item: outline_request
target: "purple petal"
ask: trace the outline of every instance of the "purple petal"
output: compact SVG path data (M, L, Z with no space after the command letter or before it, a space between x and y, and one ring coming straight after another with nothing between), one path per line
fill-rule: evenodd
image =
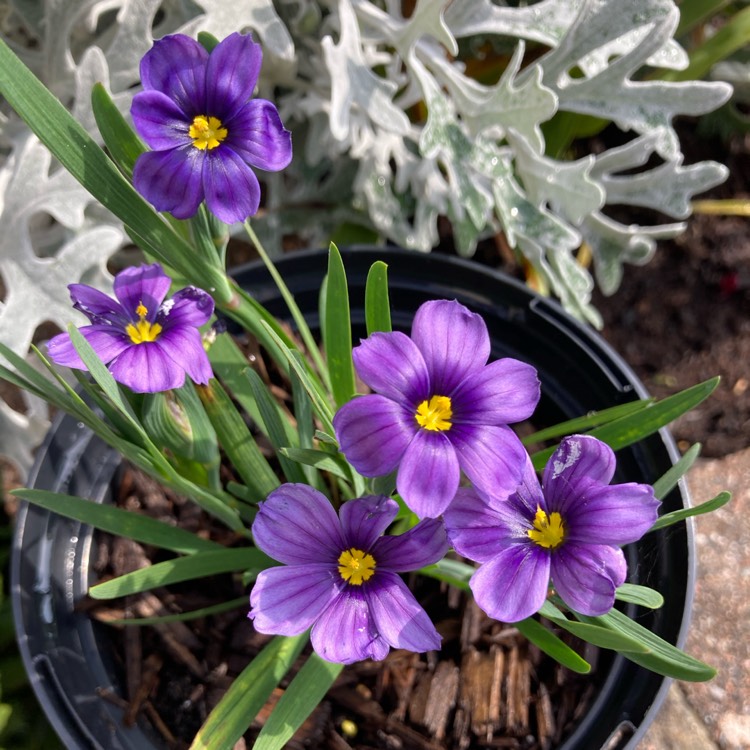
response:
M508 539L510 535L506 524L502 521L494 507L473 488L459 488L455 497L444 513L444 520L448 536L455 550L461 555L477 562L483 563L494 557L500 548ZM518 524L524 524L529 527L523 514L518 520Z
M151 393L169 390L181 387L184 383L185 377L185 370L164 353L160 345L156 342L145 342L138 344L134 344L126 349L110 364L109 369L116 380L137 393Z
M411 409L430 396L430 383L426 365L420 351L411 339L400 331L389 333L373 333L354 348L352 354L355 367L360 378L376 392Z
M437 519L428 519L420 522L415 526L404 533L396 536L381 536L372 548L372 553L379 571L385 569L398 572L405 572L415 570L436 563L444 557L449 547L444 525L442 521Z
M454 500L446 511L444 517L449 537L457 552L477 562L484 562L493 556L497 548L512 540L528 540L528 532L532 527L537 508L546 508L543 494L531 461L527 456L523 475L519 484L513 492L499 492L485 493L475 487L460 488Z
M355 398L340 407L333 419L336 436L342 451L348 460L358 472L366 476L379 476L387 474L395 469L416 432L416 424L412 426L402 407L395 402L379 395L368 395Z
M558 511L565 519L592 485L608 485L614 474L616 464L614 454L610 447L598 439L583 435L573 435L562 440L560 444L550 458L544 470L542 483L548 507L552 511Z
M223 120L230 118L238 108L250 98L256 85L262 62L261 46L253 42L251 35L245 35L235 32L224 39L211 51L206 71L206 113Z
M454 421L463 423L496 425L519 422L529 418L534 412L540 397L540 386L536 369L527 364L511 358L506 358L492 362L463 381L453 396Z
M514 543L500 550L493 559L483 564L471 578L470 583L476 602L481 609L491 617L502 622L516 622L522 620L538 611L546 599L549 584L550 566L550 555L534 544Z
M257 178L250 167L229 147L223 144L207 154L203 167L203 185L208 209L223 222L230 224L243 221L257 212L260 200L260 187Z
M165 330L177 326L192 326L197 328L207 323L214 311L214 300L208 293L191 285L176 292L171 299L164 302L158 310L157 320Z
M271 492L266 501L259 504L259 510L252 526L252 533L256 546L275 560L290 565L325 562L334 565L347 546L342 534L339 520L329 500L321 493L308 485L288 483Z
M520 483L527 459L527 454L520 440L510 428L499 425L495 426L454 424L448 433L449 437L455 448L460 466L472 482L482 491L492 495L506 495L515 490Z
M412 338L422 353L431 379L432 395L450 396L455 388L470 374L484 366L490 354L490 343L486 325L483 319L456 301L434 300L421 305L414 318L412 329Z
M502 500L503 496L493 493L492 500L496 497L501 498L493 504L502 515L505 505L513 506L517 515L526 519L523 535L525 535L530 523L534 520L537 509L547 510L546 501L537 474L530 457L526 454L522 476L518 485L505 502Z
M628 570L622 550L605 545L586 545L566 542L552 556L552 583L563 601L574 610L584 615L597 616L607 612L613 607L616 588L624 582Z
M385 572L377 574L377 583L364 589L369 606L371 616L380 635L390 646L418 653L440 649L441 639L429 617L400 578L394 573Z
M106 364L116 357L133 343L125 333L110 326L99 325L83 326L79 331L91 345L99 358ZM68 333L61 333L52 338L47 344L48 354L51 360L61 366L85 370L87 369L74 347Z
M194 327L172 327L163 331L155 343L162 351L196 383L205 385L213 376L212 368L206 352L203 346L200 332Z
M374 622L362 587L347 586L322 614L313 627L311 634L312 646L319 656L331 662L348 664L366 659L383 660L389 651L389 645L380 635Z
M564 519L567 526L567 537L569 541L593 544L621 545L636 541L646 533L657 519L660 502L654 497L653 488L645 484L627 483L602 487L590 488L575 506L571 503Z
M397 476L397 489L407 506L420 518L435 518L443 513L456 494L459 484L460 475L459 460L451 443L442 432L420 430L409 445L401 461Z
M114 292L124 309L132 318L136 318L136 308L142 304L148 309L146 317L151 323L155 320L157 312L169 289L171 280L164 272L159 263L148 265L143 265L127 268L117 274L114 280Z
M124 327L130 320L130 316L115 299L86 284L70 284L68 287L74 308L85 314L92 323L115 324Z
M159 91L150 90L141 92L134 97L131 107L131 113L136 130L150 148L157 150L165 150L192 143L189 134L190 122L180 107L166 95Z
M202 174L205 153L190 145L165 151L151 151L141 154L136 161L133 173L133 183L137 191L159 211L170 211L176 218L185 219L194 215L204 197Z
M206 50L195 40L185 35L175 34L158 39L140 62L140 76L145 90L152 89L163 93L175 102L188 116L191 121L195 115L206 114L205 106L205 89L206 67L209 56Z
M308 629L337 596L345 584L333 565L320 563L290 566L272 567L261 572L258 576L250 596L251 609L248 615L258 632L281 635L297 635Z
M250 101L225 123L228 134L225 142L245 161L254 167L268 171L278 171L285 168L292 161L292 148L291 133L283 127L277 108L270 102L259 98Z
M394 519L398 512L398 505L394 500L381 496L368 496L345 502L340 508L339 513L343 536L348 549L352 547L366 552L372 548L376 541L385 531ZM381 562L376 559L377 564Z

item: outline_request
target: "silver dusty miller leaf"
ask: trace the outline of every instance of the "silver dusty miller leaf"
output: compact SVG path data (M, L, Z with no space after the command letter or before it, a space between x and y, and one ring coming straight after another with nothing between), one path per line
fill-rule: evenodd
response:
M85 210L93 198L62 168L50 174L51 154L29 133L7 165L0 218L0 269L7 291L6 299L0 307L0 339L19 354L26 353L36 328L43 322L50 321L62 328L78 317L71 307L67 284L94 277L100 286L108 276L105 267L108 256L121 246L124 236L123 231L114 226L86 224ZM62 231L59 249L48 250L55 240L50 241L45 216L54 218L62 228L72 230L67 238Z
M207 31L220 38L238 30L251 31L265 49L258 94L276 101L294 135L295 159L287 170L264 181L266 215L257 217L258 230L274 251L288 232L318 245L343 222L362 224L411 249L429 251L438 241L437 220L448 216L459 253L471 256L479 240L503 230L518 254L526 258L575 316L599 323L590 303L592 276L575 261L575 250L584 241L593 249L595 278L607 294L617 289L625 263L644 263L654 252L657 240L681 231L682 222L642 226L623 226L605 216L608 203L647 204L678 220L687 217L693 196L722 180L726 170L710 161L686 166L671 118L713 110L728 98L730 87L720 82L663 82L639 78L643 65L684 69L687 56L673 37L679 11L674 0L543 0L524 4L482 0L419 0L406 18L400 0L117 0L10 0L10 17L2 31L13 48L97 139L89 95L91 83L100 79L126 117L137 85L139 60L155 39L169 33ZM34 285L44 291L48 313L62 323L71 274L105 286L104 261L123 242L122 230L73 183L49 168L22 135L26 128L12 112L0 112L0 140L7 158L0 168L0 187L5 205L0 242L0 270L9 293L0 314L7 335L20 352L36 324L6 322L21 311L17 300ZM623 146L569 163L546 157L541 125L561 111L588 114L610 120L634 138ZM480 83L468 76L459 51L483 41L508 47L514 52L495 84ZM550 51L534 61L524 59L524 40L546 45ZM35 191L22 193L35 209L16 200L19 173L34 181ZM662 157L659 166L643 167L652 153Z
M13 410L5 401L0 400L0 454L13 463L18 470L25 474L30 468L33 462L32 448L41 442L50 426L46 402L36 397L23 392L22 396L27 410L23 413Z
M656 131L659 135L655 148L664 159L674 159L679 153L679 140L670 123L676 114L697 115L716 109L730 96L731 88L720 84L699 82L674 83L655 81L632 81L631 76L667 45L678 23L680 13L672 0L632 0L628 2L614 2L610 0L585 0L581 5L577 17L558 44L538 61L544 72L543 81L558 95L561 109L605 118L614 122L623 130L633 130L640 134ZM598 62L590 67L591 74L583 78L574 78L569 75L570 70L592 55L599 55ZM630 49L620 46L622 53L605 66L601 50L609 50L614 41L628 39L633 45Z
M343 140L349 135L352 118L366 116L374 127L402 135L409 132L409 120L405 113L393 103L393 96L397 89L397 83L379 78L365 63L361 47L360 30L350 0L339 0L338 7L340 24L339 43L335 44L329 35L322 40L324 58L331 77L330 122L331 133L337 140Z

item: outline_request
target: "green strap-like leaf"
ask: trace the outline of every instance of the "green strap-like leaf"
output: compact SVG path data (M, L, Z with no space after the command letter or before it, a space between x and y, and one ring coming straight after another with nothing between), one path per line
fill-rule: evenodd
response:
M614 451L632 444L657 431L702 402L714 391L719 382L719 378L715 377L650 405L645 408L615 420L597 428L588 433L609 445ZM557 446L553 446L535 453L532 457L532 462L536 470L542 470Z
M648 587L634 584L624 583L618 587L615 593L615 597L617 600L635 604L652 609L657 609L663 606L664 602L663 596L658 592Z
M727 59L734 53L747 48L750 43L750 8L745 8L728 16L725 23L719 24L713 33L705 35L705 40L697 47L691 50L689 66L681 70L661 70L657 73L659 79L667 81L692 81L705 78L713 66L717 63Z
M229 333L223 333L217 337L209 349L208 354L214 374L219 377L225 388L240 405L254 423L261 427L262 421L256 402L246 387L245 370L250 366L247 357L240 349L234 338Z
M445 557L436 564L422 568L417 572L450 584L465 591L470 591L469 584L469 580L476 571L476 568L464 562Z
M331 382L332 391L336 405L340 406L350 400L356 391L352 352L352 341L348 286L342 258L335 244L331 243L329 249L327 283L323 316L323 336Z
M302 449L287 447L281 449L280 453L292 460L304 465L311 466L330 473L348 482L352 481L351 472L347 470L347 465L338 462L335 456L327 452L313 449Z
M279 413L278 405L271 396L266 386L255 371L248 368L245 373L258 406L265 429L271 443L277 454L284 475L287 481L298 483L306 483L306 477L300 465L294 461L288 459L280 449L288 447L287 436L283 419Z
M368 335L377 332L391 332L392 326L389 299L387 265L380 260L372 264L367 276L365 292L365 308L366 326Z
M233 747L246 730L270 696L273 690L287 672L298 656L307 641L308 635L306 633L298 636L288 637L277 636L260 652L235 680L198 732L189 750L226 750Z
M184 612L152 617L136 618L115 618L106 620L107 624L127 626L141 626L160 625L175 622L185 622L241 608L246 608L248 604L248 596L243 596L214 605Z
M581 417L565 421L526 436L521 440L526 446L564 436L583 432L620 418L642 410L654 402L654 399L643 399L608 408L600 411L596 411Z
M697 506L683 509L671 512L659 517L649 531L655 531L684 520L688 518L700 515L717 510L728 503L731 499L731 493L724 491L712 499Z
M98 529L143 543L180 553L190 554L223 549L221 545L179 528L174 527L149 517L109 505L99 504L83 498L38 489L22 488L11 492L35 505L72 519L88 524Z
M146 151L146 147L130 126L112 100L102 83L97 83L93 85L91 97L93 113L100 133L111 157L127 177L132 180L133 167L140 154Z
M541 650L564 666L579 674L588 674L591 670L591 665L553 633L536 620L529 618L514 624L521 634Z
M719 14L723 8L730 4L731 0L682 0L679 5L680 9L680 22L674 34L675 39L679 39L690 32L694 28L702 24L714 15Z
M217 38L208 32L204 31L200 31L197 36L198 42L203 46L206 51L210 53L220 42Z
M278 478L257 445L247 425L227 394L216 379L212 379L207 386L196 386L196 390L203 404L220 443L231 463L246 485L254 493L255 503L265 499L269 493L279 485Z
M247 220L243 223L246 231L261 259L267 268L288 308L297 327L298 332L303 341L312 361L320 374L322 380L329 388L328 377L328 370L316 342L302 313L281 275L276 268L250 224Z
M343 665L325 661L313 652L286 689L264 725L254 745L252 750L281 750L319 703L342 670Z
M334 435L335 431L332 424L333 412L331 407L314 384L306 370L295 355L295 351L289 348L270 326L262 322L269 336L273 339L281 353L298 377L302 385L310 398L315 410L316 414L321 421L325 434Z
M642 654L647 653L649 649L642 641L627 634L604 626L595 622L592 618L588 618L584 621L577 621L569 620L553 603L547 600L539 611L540 615L548 619L569 632L598 647L616 650L627 655L631 653Z
M147 568L140 569L94 586L88 592L93 599L109 599L150 590L154 588L223 573L250 570L262 570L276 563L256 548L245 547L243 548L226 548L208 551L201 551L186 557L181 557L155 564Z
M146 446L150 441L148 435L136 416L131 406L125 399L117 383L111 373L86 339L74 325L70 324L67 329L73 345L91 376L129 424L134 429Z
M594 618L577 615L582 621L596 623L635 639L644 644L650 650L647 654L626 653L622 654L635 663L664 676L687 681L707 681L715 676L716 670L702 662L688 655L614 608L607 614Z
M653 484L654 494L657 499L663 500L677 484L682 476L690 469L700 453L701 449L700 443L692 445L679 460L661 477Z
M312 450L314 445L314 430L313 405L302 383L294 370L290 370L290 378L292 390L293 412L296 420L297 432L297 444L301 450ZM325 493L325 481L314 465L300 462L307 483ZM301 353L297 358L301 367Z

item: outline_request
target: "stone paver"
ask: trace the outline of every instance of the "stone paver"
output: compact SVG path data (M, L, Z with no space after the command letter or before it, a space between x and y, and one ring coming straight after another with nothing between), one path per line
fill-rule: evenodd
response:
M698 461L689 474L689 487L694 504L708 500L725 489L734 495L730 504L716 512L695 519L698 572L692 623L686 648L688 652L717 668L719 673L711 682L673 684L668 700L640 746L640 750L750 750L750 522L750 448L720 459Z

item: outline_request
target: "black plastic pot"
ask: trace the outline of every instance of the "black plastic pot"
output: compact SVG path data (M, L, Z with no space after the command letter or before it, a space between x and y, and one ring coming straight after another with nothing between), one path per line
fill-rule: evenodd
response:
M536 366L542 383L542 399L534 421L548 424L646 396L645 390L632 371L602 338L564 313L558 305L535 295L516 281L472 262L434 254L424 255L387 248L356 248L343 252L349 282L355 340L364 334L364 285L369 266L378 259L387 262L394 328L408 330L415 310L427 299L455 298L483 316L490 331L493 358L513 356ZM28 505L20 512L12 556L12 597L19 644L34 690L66 749L143 750L164 747L148 726L122 727L122 710L100 696L109 690L121 695L108 638L98 639L102 628L74 608L89 586L92 529ZM633 750L654 717L670 682L618 656L614 656L593 704L561 749ZM654 533L626 550L632 581L652 586L663 594L666 603L659 611L639 613L639 621L665 639L681 646L686 636L694 584L694 550L690 524L671 526L668 533ZM67 416L57 421L40 451L29 485L87 497L106 503L119 461L119 456ZM671 466L678 454L669 433L664 431L618 453L618 481L652 482ZM317 327L318 296L326 266L326 253L308 252L286 256L277 266L313 328ZM252 264L239 270L234 276L252 295L280 318L290 317L276 288L263 266ZM664 501L664 512L690 504L682 485Z

